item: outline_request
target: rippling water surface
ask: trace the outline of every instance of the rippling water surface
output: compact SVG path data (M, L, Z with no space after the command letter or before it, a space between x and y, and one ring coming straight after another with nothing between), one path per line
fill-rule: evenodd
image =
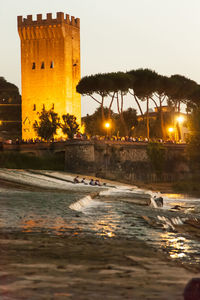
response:
M200 204L200 199L190 199L181 195L176 195L168 194L164 195L164 208L154 208L143 206L135 205L126 200L131 198L131 193L145 194L149 192L132 187L112 185L107 187L107 192L104 187L93 187L79 184L77 185L70 183L71 177L62 173L56 172L45 172L38 174L25 171L5 170L1 170L0 178L14 181L34 187L32 191L0 188L0 230L4 232L45 233L52 235L63 235L100 236L104 238L125 238L130 239L134 237L141 239L155 247L164 251L173 259L181 260L182 262L193 263L200 263L200 244L197 238L193 237L188 234L170 228L164 229L163 224L159 226L152 226L159 223L158 216L167 218L168 221L174 218L179 218L184 221L187 218L199 218L198 208ZM169 211L174 205L178 205L185 209L181 211ZM38 191L35 187L46 188L53 188L53 190L48 190ZM98 191L98 195L93 198L87 195ZM151 223L146 221L151 219Z

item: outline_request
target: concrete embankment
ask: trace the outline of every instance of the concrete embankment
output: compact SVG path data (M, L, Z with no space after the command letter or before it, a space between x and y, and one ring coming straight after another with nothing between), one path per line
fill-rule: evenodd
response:
M185 145L164 144L165 152L165 160L162 172L158 176L147 154L147 143L128 143L104 141L88 141L82 142L78 141L74 141L65 145L65 170L69 171L78 172L84 174L92 174L98 177L109 179L131 184L143 182L143 183L154 182L174 182L178 180L190 177L191 173L185 154Z
M158 175L155 171L154 167L147 154L147 143L120 142L104 141L85 141L73 140L73 141L50 143L24 144L20 145L5 145L1 150L0 155L4 155L3 160L0 158L0 167L20 168L31 169L36 168L60 170L103 178L132 184L166 182L175 182L182 179L188 179L191 175L191 171L185 153L185 145L181 144L164 144L165 154L165 160L162 172ZM20 160L19 155L25 155L27 156ZM11 160L13 159L14 166L12 167ZM9 164L4 164L6 159ZM9 154L15 154L16 158Z

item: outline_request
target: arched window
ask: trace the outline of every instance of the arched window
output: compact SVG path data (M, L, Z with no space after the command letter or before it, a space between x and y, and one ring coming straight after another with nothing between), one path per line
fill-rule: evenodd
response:
M51 69L55 68L54 67L54 61L51 61L50 66Z
M42 61L41 68L42 69L46 68L45 67L44 61L43 63Z
M36 69L36 63L34 61L32 64L32 69Z

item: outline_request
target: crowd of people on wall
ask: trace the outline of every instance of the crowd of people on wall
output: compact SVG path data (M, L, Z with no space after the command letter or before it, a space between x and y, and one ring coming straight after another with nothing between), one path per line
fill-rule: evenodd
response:
M74 140L80 140L84 141L85 140L98 141L123 142L130 142L130 143L134 142L138 143L139 142L146 143L150 142L169 143L174 143L172 144L179 143L184 143L186 142L172 140L170 139L164 140L160 138L152 138L148 140L146 137L137 137L127 136L123 137L111 136L101 136L97 135L90 137L84 134L78 134L74 136ZM35 138L35 139L22 140L18 139L14 140L1 140L0 142L7 145L12 144L32 144L41 143L45 142L45 141L39 138ZM65 142L69 140L70 139L64 138L54 138L49 141L52 143L61 142Z

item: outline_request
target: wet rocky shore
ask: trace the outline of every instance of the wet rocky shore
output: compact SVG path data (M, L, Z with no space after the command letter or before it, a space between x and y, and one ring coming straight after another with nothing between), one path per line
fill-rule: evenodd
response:
M99 299L167 299L183 299L182 295L185 285L192 277L196 276L196 272L184 269L166 258L166 256L137 239L130 240L124 239L108 239L88 237L82 237L74 235L65 237L59 236L50 236L43 234L25 234L21 233L9 234L0 233L0 242L1 246L0 251L1 262L0 267L0 295L2 300L14 299L18 300L37 299L74 299L78 300Z

